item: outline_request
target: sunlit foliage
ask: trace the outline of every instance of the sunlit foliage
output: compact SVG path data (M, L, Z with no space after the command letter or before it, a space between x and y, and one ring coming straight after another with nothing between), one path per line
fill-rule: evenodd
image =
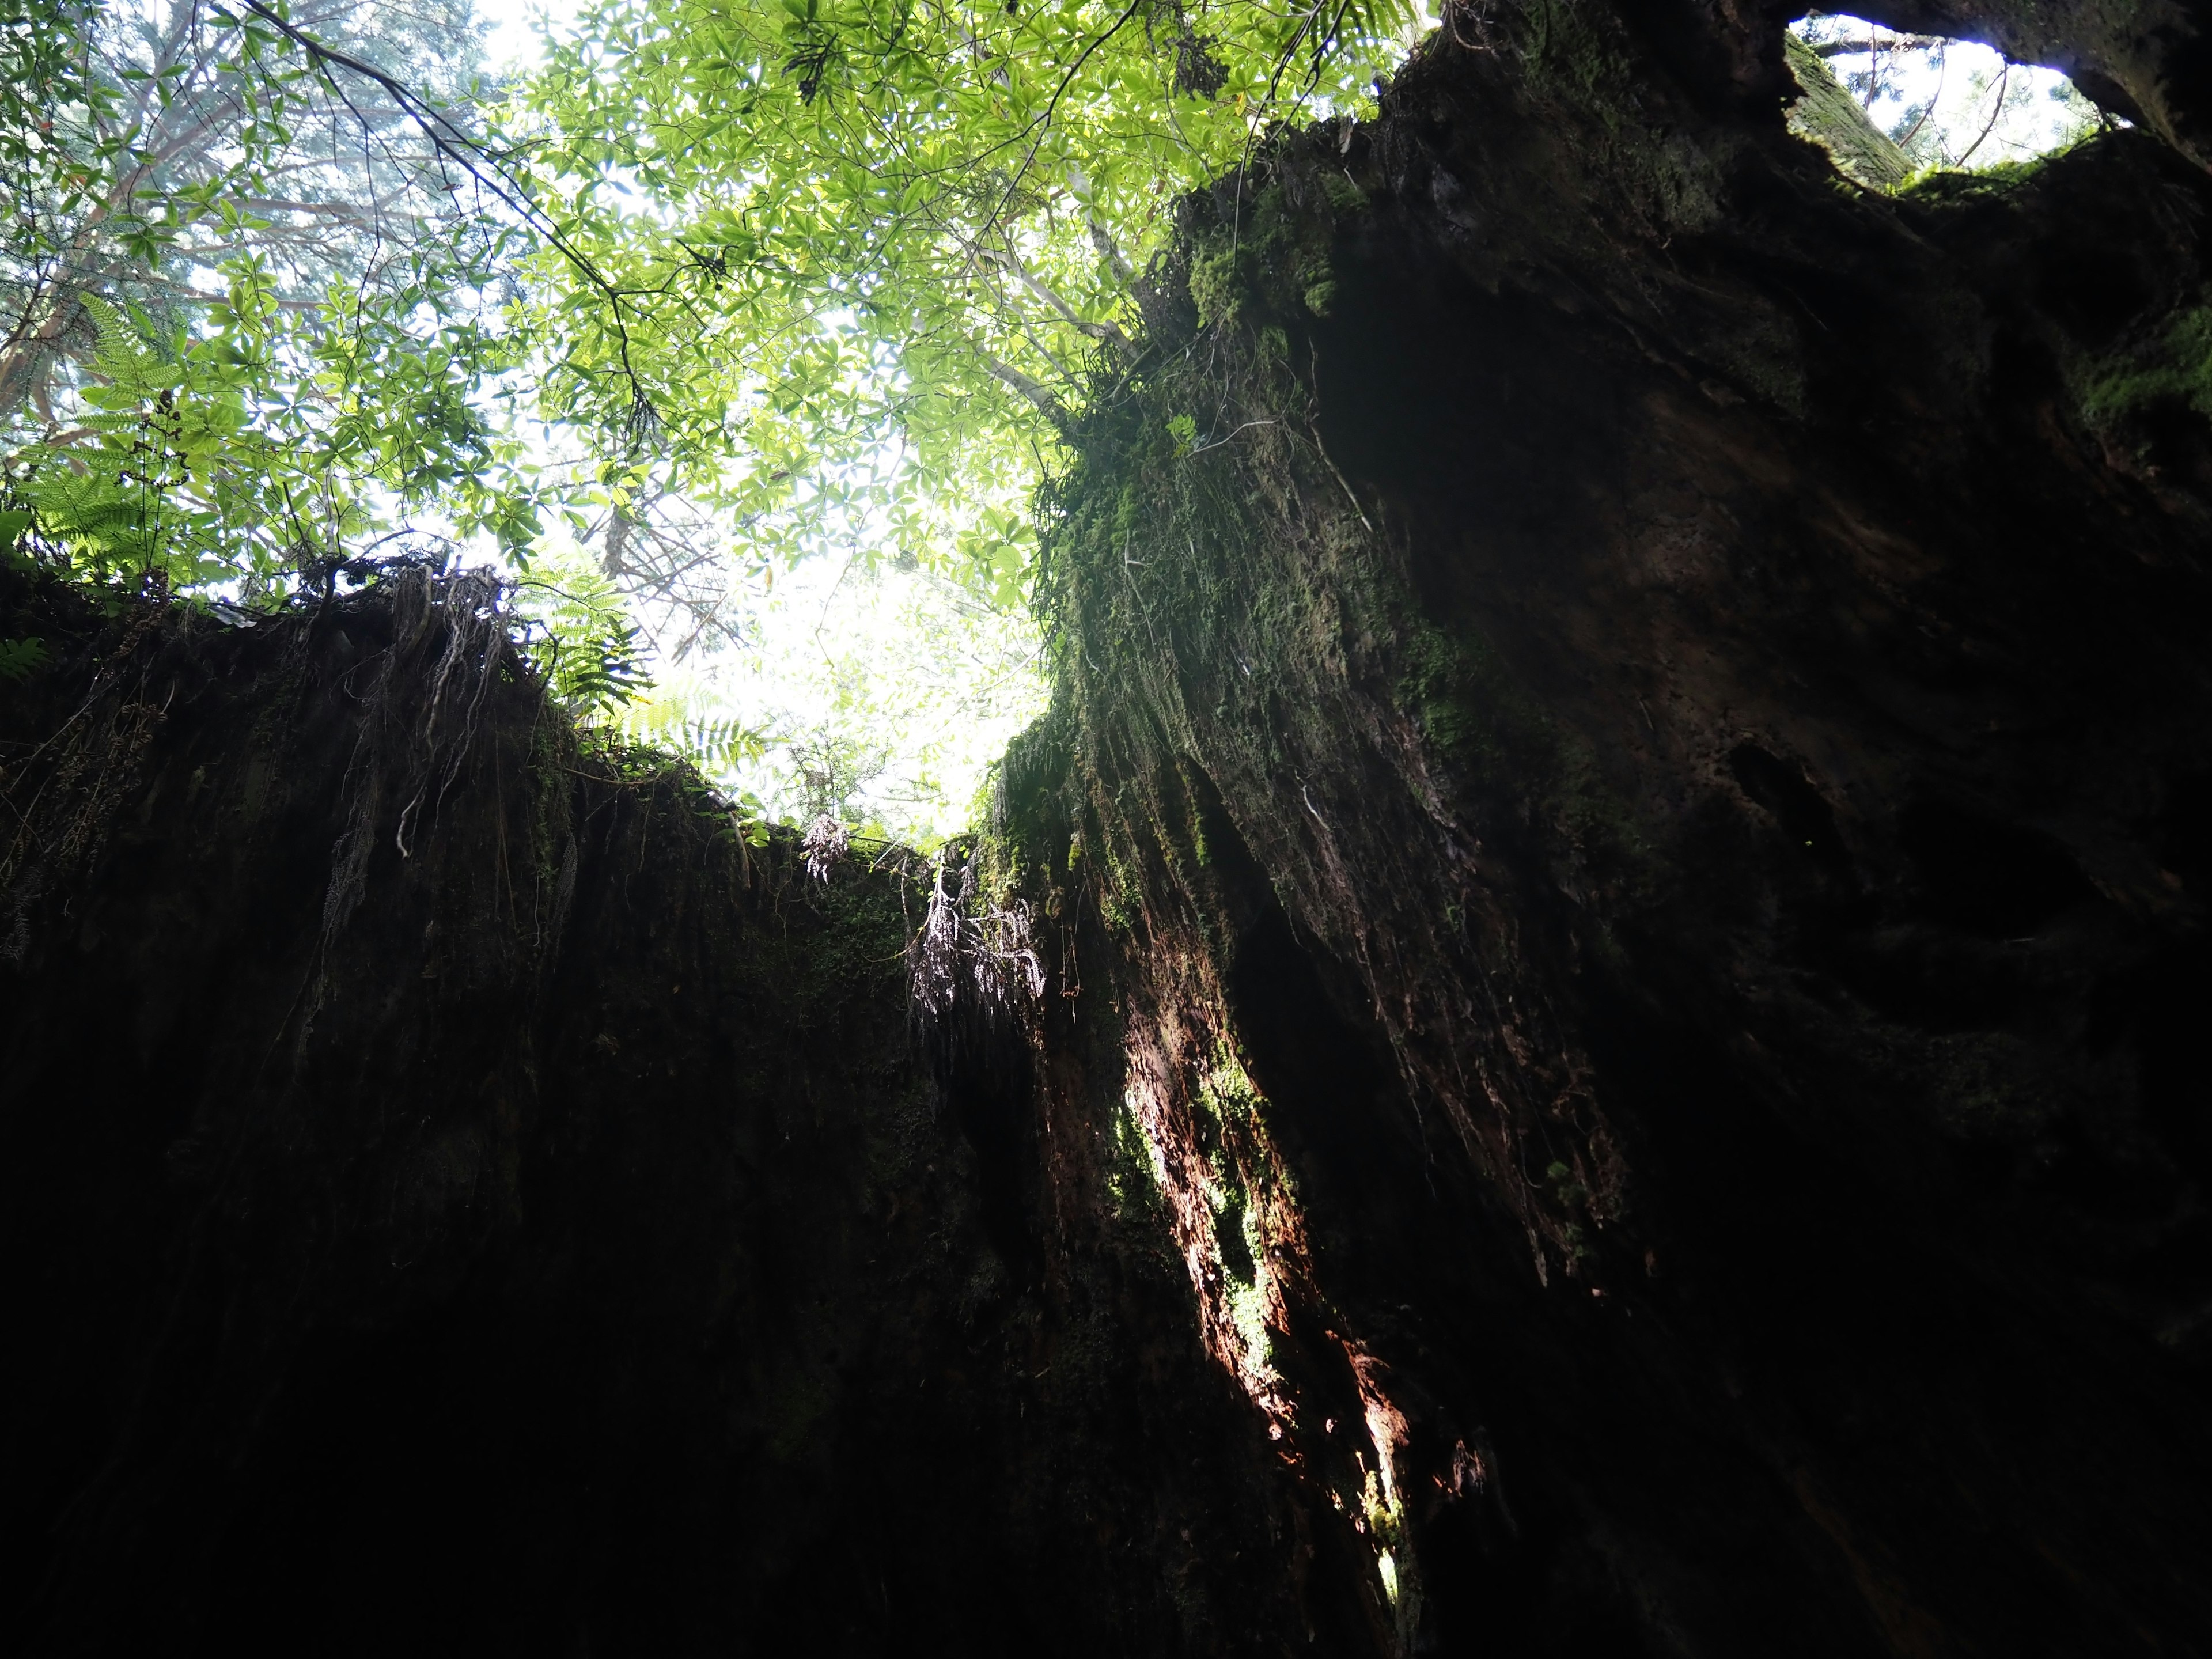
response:
M1012 604L1021 592L1031 539L1026 500L1063 412L1093 365L1132 351L1133 275L1164 244L1177 195L1237 167L1271 123L1364 104L1413 21L1388 0L1226 0L1187 8L1174 0L995 0L985 6L892 0L606 0L589 9L526 88L516 136L528 139L537 194L590 266L541 255L532 291L554 406L582 427L621 438L602 450L603 483L617 500L661 483L716 504L744 527L746 556L757 564L792 561L825 544L903 552Z
M1032 573L1031 501L1072 410L1135 362L1148 264L1167 245L1184 193L1237 172L1282 123L1362 114L1422 21L1408 0L592 0L516 86L485 86L468 0L401 9L359 0L0 0L0 161L9 185L0 254L0 524L9 552L100 580L271 604L331 559L422 543L421 529L507 556L535 655L556 694L614 737L672 744L773 814L912 826L956 816L971 755L1035 704L1034 640L1018 617ZM1914 167L1976 165L2087 129L2094 113L2063 83L1962 46L1815 15L1799 32L1871 112L1899 179ZM798 567L824 553L840 588L908 596L841 635L826 599L795 669L769 666ZM27 646L0 673L31 672Z
M532 491L486 401L487 380L514 362L519 337L501 321L496 294L523 233L491 214L379 77L391 75L452 100L468 95L476 37L464 0L406 13L354 0L315 0L295 11L170 0L0 0L0 42L9 73L0 102L0 154L11 185L0 250L0 461L11 510L27 513L34 544L48 558L99 577L156 577L173 591L222 584L243 598L280 590L305 562L351 550L394 527L393 513L434 501L445 521L520 546L537 532Z

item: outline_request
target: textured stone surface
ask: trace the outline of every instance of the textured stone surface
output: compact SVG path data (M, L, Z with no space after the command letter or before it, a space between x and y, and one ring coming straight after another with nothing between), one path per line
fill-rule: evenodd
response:
M516 668L478 592L414 573L244 633L10 586L7 630L50 637L53 665L0 696L9 834L0 923L6 1642L20 1650L1625 1655L2195 1654L2212 1649L2205 1402L2212 1358L2212 1144L2199 1080L2212 860L2212 454L2202 351L2212 191L2176 119L2011 175L1869 196L1786 129L1778 13L1584 3L1459 8L1369 122L1305 135L1184 212L1185 241L1143 295L1152 355L1099 388L1045 538L1057 701L1007 758L1000 821L945 877L968 896L917 1035L906 985L935 878L897 855L810 884L788 841L752 848L679 775L578 748ZM2118 11L1984 7L2091 58Z

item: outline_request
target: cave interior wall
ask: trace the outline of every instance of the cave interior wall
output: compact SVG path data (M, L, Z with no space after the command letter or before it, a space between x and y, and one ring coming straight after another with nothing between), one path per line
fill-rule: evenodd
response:
M5 872L6 1252L11 1291L4 1550L14 1645L32 1652L466 1646L511 1651L2072 1654L2204 1649L2211 1141L2198 1097L2212 768L2205 557L2212 473L2198 340L2211 274L2195 34L2153 6L1881 12L1901 27L2013 30L2143 118L2039 167L1881 194L1852 185L1785 125L1778 11L1553 0L1455 10L1364 123L1326 125L1184 206L1179 252L1145 293L1150 355L1102 385L1052 491L1041 599L1054 638L1054 707L1008 754L992 830L951 855L976 919L952 931L951 1006L915 1021L913 941L945 876L894 850L811 879L787 836L757 846L696 783L643 758L580 747L505 644L489 592L418 568L250 629L6 580L9 614L63 648L0 705L16 833ZM1007 976L1016 917L1042 983Z

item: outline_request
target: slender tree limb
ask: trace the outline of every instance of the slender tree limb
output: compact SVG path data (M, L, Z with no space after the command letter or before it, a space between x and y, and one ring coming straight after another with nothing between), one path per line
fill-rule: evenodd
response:
M1060 430L1065 431L1070 424L1070 416L1066 408L1048 389L1013 367L1002 362L979 343L974 347L989 373L1038 409Z
M366 120L331 71L342 68L380 88L430 143L438 155L456 167L538 234L608 304L623 377L630 390L632 435L636 438L658 423L659 417L632 361L632 343L623 313L629 295L615 285L563 233L556 221L532 198L528 186L484 143L395 76L322 41L290 21L262 0L236 0L242 9L269 24L312 58L329 88L358 119Z

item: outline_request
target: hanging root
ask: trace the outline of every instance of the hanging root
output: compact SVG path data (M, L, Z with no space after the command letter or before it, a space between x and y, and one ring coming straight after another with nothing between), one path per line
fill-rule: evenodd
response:
M808 827L801 842L808 875L816 881L827 883L830 870L845 859L849 848L849 836L843 823L825 813L818 816Z
M105 848L115 811L138 784L143 756L166 714L166 697L159 706L150 699L149 683L160 639L143 651L161 612L150 605L130 621L76 711L52 735L20 759L0 764L0 802L9 809L5 828L0 830L0 909L8 918L0 936L0 959L20 963L30 944L32 913L47 890L69 885L78 872L94 865Z
M427 637L434 621L442 625L446 647L429 675L421 738L415 748L410 799L401 812L395 838L402 856L410 856L409 831L435 775L437 793L434 813L457 776L471 744L483 702L507 641L501 584L489 568L462 571L450 577L433 577L428 569L416 566L404 572L396 613L410 646ZM392 663L404 653L401 639L395 639Z
M911 1006L916 1024L926 1037L973 1024L991 1034L1017 1030L1024 1008L1033 1007L1043 994L1045 974L1031 936L1031 914L1025 900L1005 908L987 901L978 915L969 908L975 890L974 866L962 843L953 842L939 854L925 921L908 948Z
M489 568L447 573L412 562L384 574L392 592L392 639L362 699L361 724L342 787L345 826L334 845L313 975L303 1002L298 1041L304 1045L327 990L327 965L339 936L361 902L388 798L402 799L392 831L394 845L404 859L414 856L422 806L428 800L433 819L474 747L480 713L503 659L510 650L501 583Z

